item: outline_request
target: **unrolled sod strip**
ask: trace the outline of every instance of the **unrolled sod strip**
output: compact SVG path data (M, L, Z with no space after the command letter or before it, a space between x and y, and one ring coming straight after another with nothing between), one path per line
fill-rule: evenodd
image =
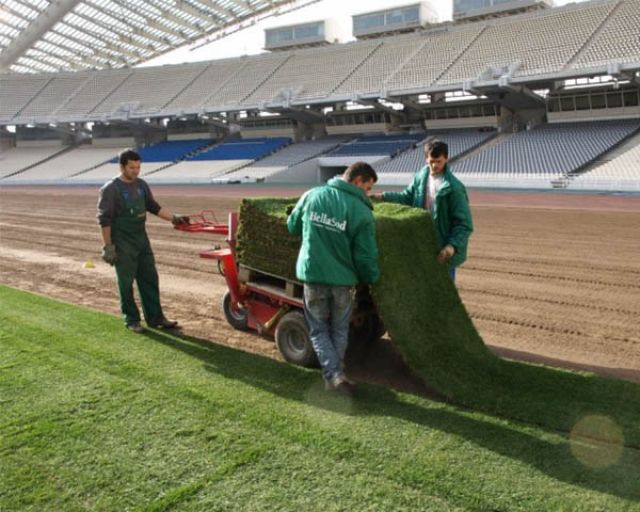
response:
M635 411L640 401L640 386L630 382L614 381L593 375L503 360L494 355L486 346L471 320L444 265L436 263L437 243L430 217L424 210L383 203L374 206L381 278L372 288L377 307L392 340L400 351L408 365L445 399L460 405L569 432L577 424L594 415L606 417L622 431L622 442L628 446L640 447L640 424ZM289 278L295 278L295 265L300 239L289 234L286 228L286 207L295 205L296 198L283 199L261 198L242 200L238 237L238 257L241 262L263 271ZM606 438L608 434L604 432L593 436Z

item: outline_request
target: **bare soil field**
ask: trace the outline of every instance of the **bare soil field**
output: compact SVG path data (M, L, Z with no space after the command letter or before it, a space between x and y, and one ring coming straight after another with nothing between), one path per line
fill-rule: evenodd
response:
M468 262L459 270L457 283L461 297L486 344L502 357L579 370L640 382L640 197L560 194L470 192L476 230L470 242ZM112 314L119 315L114 272L99 256L102 243L95 217L98 188L7 187L0 189L0 283ZM226 287L213 262L198 258L198 252L224 242L219 238L175 231L169 224L152 216L147 223L160 274L162 300L167 316L179 320L184 334L279 359L274 343L254 333L234 331L224 319L220 302ZM155 199L175 212L192 213L205 209L213 210L221 222L245 195L295 196L301 192L300 188L230 187L154 187ZM417 392L428 389L405 368L388 338L375 347L352 349L348 368L354 377ZM82 268L87 259L95 262L95 268Z

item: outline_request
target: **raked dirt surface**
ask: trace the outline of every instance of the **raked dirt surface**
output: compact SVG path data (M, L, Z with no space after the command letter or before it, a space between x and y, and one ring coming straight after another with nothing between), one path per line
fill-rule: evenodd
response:
M487 345L502 357L579 370L640 382L640 196L609 196L564 194L496 193L471 191L470 196L475 225L466 265L458 271L458 289L467 310ZM114 270L100 260L101 238L95 218L98 188L8 187L0 188L0 283L118 316ZM224 242L222 238L174 231L170 224L151 216L147 226L158 264L163 305L167 316L179 320L184 334L271 357L280 358L273 342L256 334L234 331L223 318L221 302L226 286L211 260L199 259L198 252ZM222 222L228 212L237 209L242 196L294 196L303 190L224 186L220 187L153 187L157 201L177 213L192 213L211 209ZM429 388L409 373L387 338L376 347L354 349L348 359L350 371L354 377L415 392L427 392ZM87 259L95 262L95 269L82 268Z

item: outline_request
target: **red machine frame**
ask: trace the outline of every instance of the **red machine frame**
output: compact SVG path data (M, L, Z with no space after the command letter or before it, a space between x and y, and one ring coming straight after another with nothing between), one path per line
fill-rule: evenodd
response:
M223 248L219 247L199 252L200 258L216 260L220 271L224 275L228 290L223 298L223 311L228 322L235 328L241 330L253 330L263 335L273 336L283 357L290 362L304 366L317 366L317 360L309 339L307 326L303 314L302 283L290 280L238 264L236 258L236 235L238 224L238 212L229 212L227 223L219 223L211 209L190 216L190 223L185 225L177 225L176 229L186 232L225 235L228 247ZM356 307L352 316L351 327L355 335L370 340L378 339L383 333L384 329L376 311L367 286L358 288L356 295Z

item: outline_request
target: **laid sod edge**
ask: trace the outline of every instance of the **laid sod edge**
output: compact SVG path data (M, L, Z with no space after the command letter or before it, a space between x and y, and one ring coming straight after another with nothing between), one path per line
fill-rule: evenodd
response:
M605 416L624 427L626 443L640 448L640 427L632 410L640 398L640 386L631 383L541 366L505 361L494 355L486 346L473 324L444 266L436 263L437 246L435 232L429 215L424 210L384 203L375 205L374 211L380 259L381 279L372 289L379 312L394 344L398 347L409 366L432 388L452 402L479 410L564 431L570 431L577 421L589 415ZM286 277L293 277L300 238L289 234L286 228L286 209L297 201L293 198L261 198L242 200L238 238L238 253L240 261L250 266Z
M0 287L1 346L7 366L0 371L0 389L4 398L0 455L0 510L278 510L420 510L438 512L445 510L638 510L640 469L635 451L622 449L611 465L598 468L573 457L566 436L367 385L362 385L357 400L349 404L323 392L313 372L196 339L159 332L141 336L122 330L118 320L107 315Z

